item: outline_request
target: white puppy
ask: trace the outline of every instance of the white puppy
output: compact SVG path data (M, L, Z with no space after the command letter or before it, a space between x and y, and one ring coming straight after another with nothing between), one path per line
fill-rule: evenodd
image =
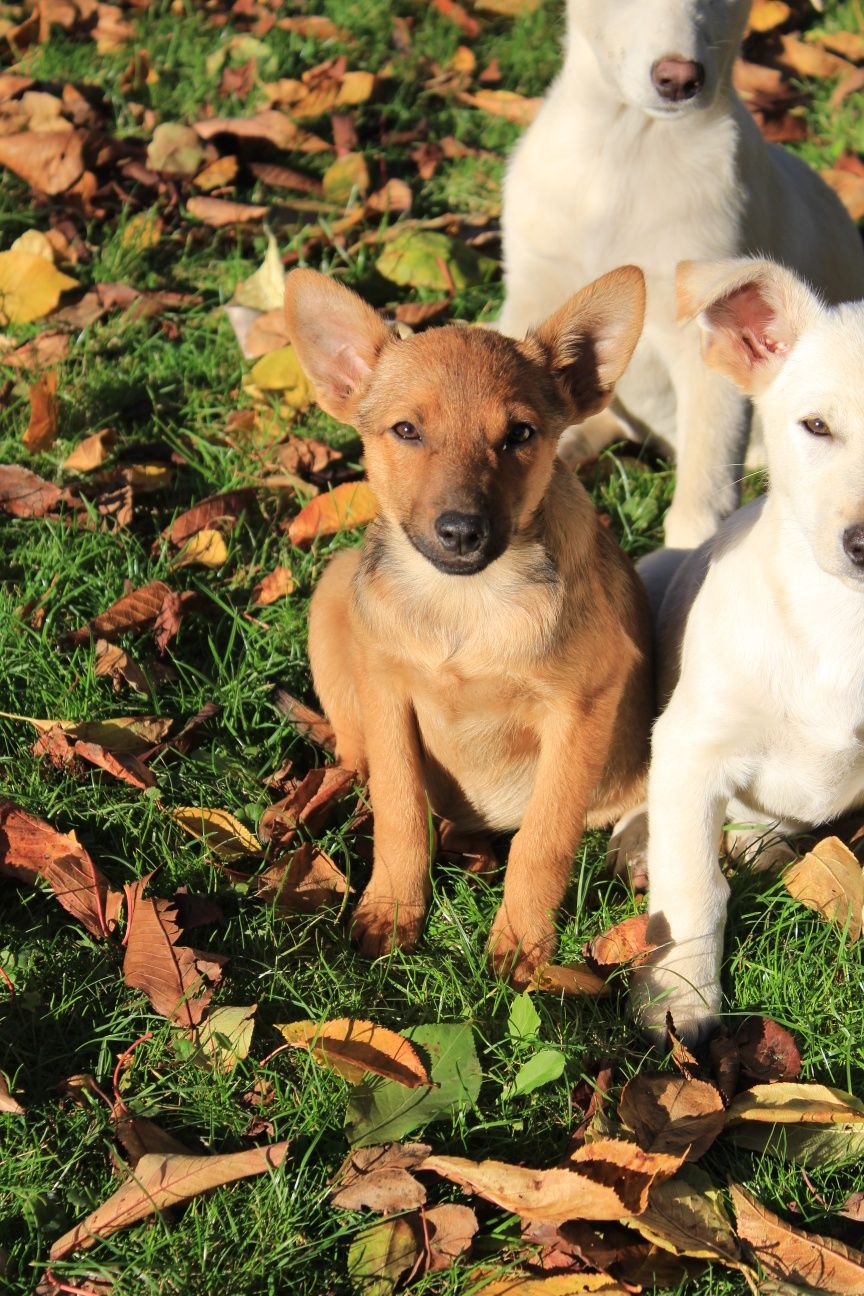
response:
M860 237L836 196L805 164L779 147L767 145L731 85L732 68L749 9L749 0L568 0L565 62L538 115L513 154L504 188L503 227L506 298L498 327L519 338L585 283L623 263L634 262L644 269L649 289L645 329L631 365L617 389L615 409L632 436L651 434L678 459L677 487L666 522L666 543L686 548L703 542L738 504L738 482L749 430L749 405L730 383L700 364L697 330L675 328L674 269L679 260L767 255L800 272L833 302L864 296L864 258ZM622 423L578 430L583 453L622 433Z
M657 617L661 699L675 689L653 732L648 808L649 936L663 948L634 979L636 1013L651 1031L660 1032L668 1008L683 1033L693 1039L707 1033L720 1005L719 973L728 889L718 864L718 847L724 819L758 825L763 833L792 833L821 825L864 802L864 301L829 308L791 272L766 260L739 260L679 267L679 298L682 316L702 327L706 363L752 397L764 430L770 481L768 495L733 515L710 542L686 557L669 583ZM661 550L653 564L655 581L675 556Z

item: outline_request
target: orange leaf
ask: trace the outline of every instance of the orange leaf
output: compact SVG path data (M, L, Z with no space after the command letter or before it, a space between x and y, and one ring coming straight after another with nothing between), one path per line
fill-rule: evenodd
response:
M479 89L475 93L459 92L455 97L461 102L493 115L499 116L516 125L526 127L531 124L539 111L543 101L541 97L527 98L513 91Z
M833 1239L811 1234L792 1226L768 1210L753 1196L737 1184L731 1184L731 1190L739 1236L753 1251L761 1266L769 1273L783 1280L846 1296L858 1296L864 1289L864 1254Z
M296 588L296 584L290 569L280 565L258 582L252 590L251 597L254 604L260 606L267 606L292 593Z
M229 225L254 223L262 221L269 211L269 206L248 204L206 196L194 196L189 198L186 205L189 213L197 219L212 227L219 228Z
M6 167L27 182L32 188L51 195L64 193L80 178L84 170L81 136L75 130L31 131L0 137L0 166Z
M432 1085L427 1072L411 1043L401 1035L372 1023L352 1018L345 1018L319 1024L312 1021L302 1021L276 1027L291 1046L306 1049L319 1063L336 1072L353 1084L359 1083L365 1073L372 1072L410 1088Z
M37 454L49 448L57 437L58 408L57 395L58 375L53 371L46 374L31 387L29 394L31 410L28 426L24 434L23 443L30 453Z
M62 495L60 488L19 465L0 465L0 510L18 518L33 518L42 517L59 503Z
M170 590L164 582L152 581L120 598L84 626L65 636L65 642L74 645L87 643L91 636L112 640L125 631L138 631L153 625Z
M63 467L68 470L80 472L90 472L101 466L107 458L116 439L116 432L110 428L105 428L87 437L79 443L64 461Z
M377 515L377 502L366 481L342 483L326 494L322 494L312 499L288 525L288 536L294 545L308 543L317 537L331 536L342 530L365 525Z

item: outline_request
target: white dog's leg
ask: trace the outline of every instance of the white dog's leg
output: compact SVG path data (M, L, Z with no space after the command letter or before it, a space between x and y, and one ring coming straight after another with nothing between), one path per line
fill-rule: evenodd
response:
M595 457L615 441L630 439L626 425L620 421L609 408L579 424L572 425L564 430L558 442L558 457L570 467L577 468L584 461Z
M718 850L725 807L731 790L718 768L716 753L690 736L701 731L689 705L675 706L675 699L655 727L649 781L649 937L659 948L648 964L633 973L632 1007L641 1025L659 1042L663 1036L667 1010L671 1011L677 1032L694 1043L708 1034L720 1009L719 974L729 887L719 868Z
M751 414L749 402L726 378L708 368L698 354L698 339L681 335L681 353L673 371L677 403L677 476L673 501L665 519L665 541L669 548L694 548L712 536L720 522L737 508Z
M642 803L624 814L613 827L606 854L607 868L616 876L626 878L634 892L644 892L647 888L647 864L648 830L647 803Z

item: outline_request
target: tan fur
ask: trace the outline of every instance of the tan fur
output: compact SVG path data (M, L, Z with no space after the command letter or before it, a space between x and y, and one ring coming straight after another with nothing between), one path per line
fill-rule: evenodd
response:
M295 271L287 278L286 307L289 334L326 407L355 423L363 438L368 475L381 507L360 551L341 552L329 565L311 602L309 648L315 687L336 732L339 759L367 774L375 821L374 867L353 922L363 950L372 956L417 939L428 902L428 804L459 831L514 831L500 910L489 942L496 965L523 984L554 949L554 920L584 826L607 824L642 795L651 709L648 612L632 567L601 524L580 482L555 457L560 431L583 412L603 408L638 339L644 305L643 276L627 266L584 290L522 343L485 330L446 327L399 341L355 295L312 271ZM471 575L436 567L435 520L448 509L489 516L495 557ZM537 433L525 446L502 448L512 424L531 423ZM401 441L392 428L406 420L421 432L420 441Z

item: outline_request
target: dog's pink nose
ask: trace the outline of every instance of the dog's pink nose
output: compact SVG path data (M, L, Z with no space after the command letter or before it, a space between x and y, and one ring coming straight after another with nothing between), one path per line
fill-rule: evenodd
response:
M700 63L670 56L658 60L653 66L651 72L652 81L659 94L665 99L671 102L683 101L695 97L705 83L705 67Z

